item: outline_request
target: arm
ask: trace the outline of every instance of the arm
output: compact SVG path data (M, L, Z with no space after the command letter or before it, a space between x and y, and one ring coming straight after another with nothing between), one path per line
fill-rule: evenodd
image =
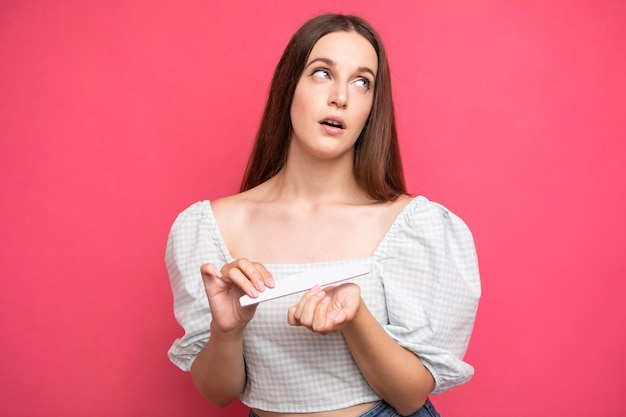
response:
M267 286L274 286L272 277L262 264L241 259L225 265L220 272L211 264L202 265L201 271L213 318L211 322L211 335L204 350L198 354L191 367L192 378L197 388L209 401L218 406L225 406L238 397L245 387L246 377L243 352L243 331L256 312L256 306L240 307L238 298L244 293L254 297Z
M352 356L371 387L400 414L409 415L422 407L434 386L434 379L416 355L400 346L396 341L391 338L371 314L361 297L359 287L354 284L344 284L337 287L327 287L323 290L316 286L304 295L298 305L291 307L287 318L291 325L307 327L316 332L324 334L336 331L342 332Z
M405 349L389 336L371 314L364 302L361 300L354 319L343 327L342 332L353 357L370 386L401 415L409 415L422 407L434 386L434 379L415 354Z
M243 329L226 333L219 331L212 323L211 328L211 336L205 349L196 358L191 368L192 378L197 389L212 403L220 407L225 406L237 398L243 390L246 382L242 343L243 337Z
M417 201L408 213L407 224L395 238L391 249L395 255L381 260L380 268L384 273L384 292L388 318L386 324L375 324L371 313L361 298L359 288L353 284L310 290L289 312L289 324L303 326L319 333L342 331L349 349L365 378L375 391L402 413L415 409L414 398L420 406L427 394L443 392L468 381L473 376L473 368L462 360L472 331L480 293L480 284L476 254L470 231L460 219L441 206L422 199Z
M242 338L243 330L256 312L255 306L243 308L239 305L239 297L244 293L254 297L259 292L274 285L272 277L262 264L242 259L229 262L212 237L211 213L209 203L203 202L192 205L178 216L171 229L166 248L165 259L173 295L176 320L184 330L184 335L176 340L167 353L173 363L185 371L190 371L195 384L202 395L219 406L226 405L242 392L246 379L242 349ZM214 262L220 269L207 262Z

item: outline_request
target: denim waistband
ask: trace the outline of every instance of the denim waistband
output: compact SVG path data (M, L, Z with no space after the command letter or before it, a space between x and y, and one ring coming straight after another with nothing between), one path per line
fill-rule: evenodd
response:
M399 417L400 415L388 403L383 400L379 400L376 404L366 411L358 416L356 417ZM427 399L424 406L408 417L441 417L434 407L431 402ZM259 417L251 410L249 410L249 417Z
M400 416L393 407L383 400L381 400L368 410L357 417L398 417ZM428 398L424 405L418 410L408 417L440 417L432 404Z

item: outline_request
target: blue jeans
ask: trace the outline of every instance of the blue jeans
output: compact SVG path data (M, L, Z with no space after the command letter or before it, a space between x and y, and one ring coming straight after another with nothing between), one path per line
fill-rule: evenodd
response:
M383 400L381 400L365 412L359 415L358 417L396 417L401 416L390 405ZM435 409L431 402L427 399L424 406L408 417L441 417L439 413ZM249 417L258 417L251 409L249 412Z

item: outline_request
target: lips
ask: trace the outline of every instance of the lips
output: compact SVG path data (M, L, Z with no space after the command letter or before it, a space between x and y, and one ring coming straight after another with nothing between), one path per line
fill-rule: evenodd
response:
M345 123L342 118L334 116L330 116L321 120L320 121L319 123L323 125L338 129L345 129Z

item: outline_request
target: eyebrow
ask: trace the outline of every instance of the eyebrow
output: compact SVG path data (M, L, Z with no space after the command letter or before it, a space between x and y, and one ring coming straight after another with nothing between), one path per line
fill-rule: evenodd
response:
M323 57L319 57L314 59L307 64L305 68L307 68L313 64L317 62L322 62L329 66L334 67L336 67L336 62L328 58ZM370 74L376 79L376 75L373 70L368 67L361 66L363 67L357 67L357 72L366 72Z

